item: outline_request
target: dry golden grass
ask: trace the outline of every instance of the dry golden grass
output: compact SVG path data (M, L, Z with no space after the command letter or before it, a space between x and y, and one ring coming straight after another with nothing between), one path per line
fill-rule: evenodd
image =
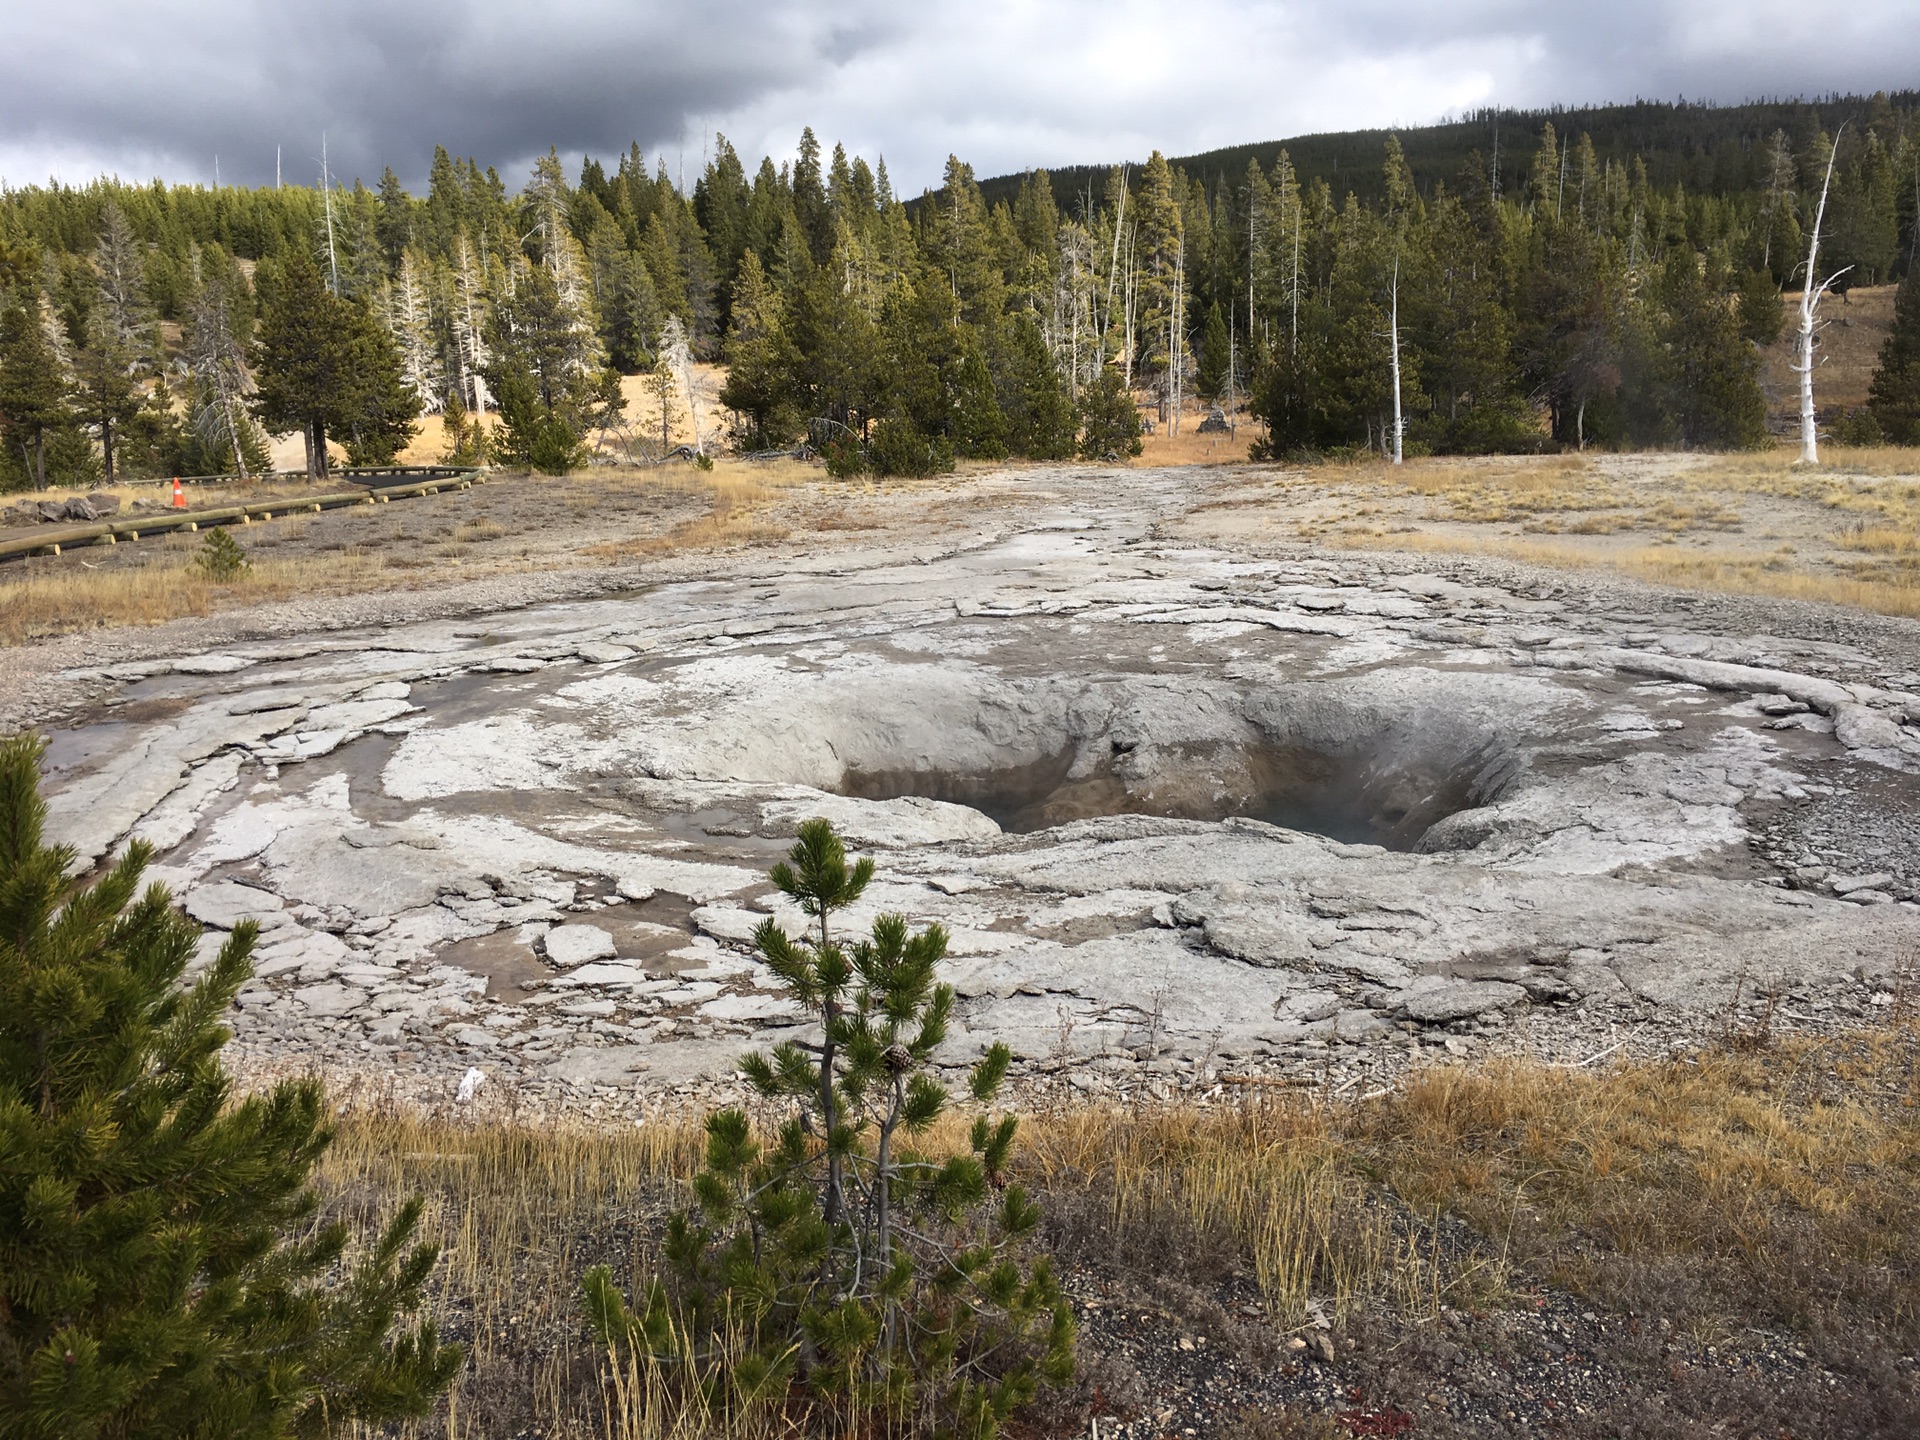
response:
M1759 1319L1774 1324L1857 1322L1864 1314L1892 1344L1908 1345L1920 1330L1920 1241L1911 1222L1920 1209L1920 1036L1902 1027L1835 1037L1724 1044L1672 1062L1623 1064L1601 1074L1519 1062L1429 1071L1360 1121L1360 1133L1387 1183L1411 1205L1444 1208L1557 1282L1640 1308L1666 1284L1693 1292L1682 1317L1706 1332Z
M392 583L387 566L379 557L350 552L286 560L256 560L243 576L214 582L193 564L193 549L171 545L162 557L137 568L90 569L78 554L67 567L0 582L0 645L16 645L45 636L120 625L146 625L319 591L371 590Z
M707 471L680 464L633 472L648 484L709 499L708 513L679 525L666 535L605 543L588 548L584 553L598 558L616 559L689 550L707 550L776 542L786 538L791 530L766 516L794 488L822 479L823 469L792 460L753 461L719 460Z
M1426 1314L1470 1284L1490 1278L1476 1266L1444 1277L1418 1238L1395 1224L1361 1177L1338 1113L1299 1097L1260 1098L1223 1108L1087 1109L1038 1117L1023 1130L1026 1167L1040 1192L1057 1198L1075 1190L1098 1195L1106 1237L1119 1244L1127 1235L1219 1235L1243 1250L1270 1310L1281 1327L1298 1326L1315 1299L1339 1315L1367 1302L1386 1302L1410 1314Z
M1846 606L1888 615L1920 616L1920 567L1910 576L1891 574L1838 574L1795 567L1793 546L1780 547L1766 556L1686 553L1667 542L1598 552L1565 545L1495 536L1436 535L1415 530L1376 528L1370 531L1321 530L1313 535L1318 542L1332 547L1362 549L1389 548L1421 553L1484 555L1545 567L1613 571L1636 579L1686 588Z
M1241 1103L1067 1110L1028 1118L1018 1166L1052 1216L1051 1231L1074 1263L1156 1279L1220 1273L1218 1250L1258 1279L1276 1332L1300 1329L1312 1300L1337 1315L1363 1308L1418 1322L1445 1307L1483 1306L1544 1282L1641 1317L1663 1317L1707 1340L1753 1322L1837 1334L1845 1344L1910 1347L1920 1331L1920 1030L1899 1024L1824 1038L1736 1034L1689 1056L1584 1069L1516 1059L1424 1069L1388 1096L1352 1101L1309 1090L1258 1089ZM698 1160L698 1134L667 1120L619 1129L520 1121L507 1109L455 1119L350 1103L320 1179L333 1208L368 1221L416 1189L428 1196L427 1230L445 1247L435 1305L474 1355L446 1418L446 1435L602 1433L628 1440L767 1433L777 1418L759 1415L747 1426L694 1409L642 1369L614 1374L584 1337L577 1283L588 1266L606 1261L624 1281L651 1266L663 1219ZM936 1131L931 1149L964 1144L958 1120Z
M535 1415L543 1432L623 1434L607 1422L614 1395L602 1395L594 1379L601 1359L584 1337L578 1298L581 1273L604 1261L626 1274L646 1252L653 1227L646 1221L665 1203L668 1182L692 1173L698 1138L687 1128L666 1124L614 1131L563 1125L526 1126L500 1115L488 1124L455 1123L375 1104L342 1124L318 1180L342 1212L371 1219L387 1212L398 1197L417 1191L428 1198L422 1233L442 1247L443 1259L434 1276L436 1311L468 1349L472 1361L455 1385L442 1431L449 1439L509 1433L505 1416ZM687 1436L705 1433L691 1415L662 1406L643 1386L632 1398L628 1437Z
M1690 473L1705 482L1720 485L1737 485L1741 482L1787 478L1815 480L1850 477L1899 477L1920 478L1920 448L1895 446L1869 447L1847 447L1828 445L1821 448L1821 463L1813 468L1799 464L1797 449L1781 446L1766 450L1731 453L1707 460Z
M451 540L458 544L468 544L480 541L502 538L510 533L508 527L490 519L481 519L460 525L452 532Z
M467 520L436 538L363 551L351 520L319 554L270 558L257 551L246 575L215 584L192 565L196 538L185 534L140 541L140 564L108 564L106 547L72 550L53 565L0 571L0 647L72 631L123 625L147 625L308 594L344 594L443 583L449 573L443 561L461 562L460 577L571 562L574 554L596 560L775 541L789 532L765 517L790 488L820 477L819 469L792 462L721 461L708 473L683 465L653 468L598 467L569 477L512 476L513 502L532 502L540 517L527 532L487 515ZM705 513L665 534L572 549L577 542L570 527L609 529L599 516L608 497L696 496L710 501ZM311 521L305 516L272 520L271 541L281 545L301 542ZM297 497L257 487L242 491L249 500ZM245 542L262 533L257 526L233 532ZM195 503L216 498L195 492Z
M1382 464L1363 468L1382 484L1444 503L1444 517L1473 523L1500 523L1565 512L1614 509L1632 505L1633 498L1610 483L1584 456L1532 457L1520 462L1492 461L1470 465L1448 460L1414 460L1397 467Z

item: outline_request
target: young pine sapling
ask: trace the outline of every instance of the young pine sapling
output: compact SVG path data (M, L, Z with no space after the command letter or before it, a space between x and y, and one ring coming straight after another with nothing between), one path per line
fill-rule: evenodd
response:
M793 1106L770 1146L760 1144L744 1111L724 1109L708 1119L706 1166L695 1178L693 1208L673 1218L664 1251L665 1275L650 1279L632 1310L603 1265L584 1277L590 1317L604 1343L657 1364L682 1367L688 1382L722 1380L727 1403L754 1404L781 1394L792 1381L843 1421L985 1439L1042 1384L1063 1384L1073 1372L1073 1321L1044 1256L1024 1264L1020 1252L1039 1224L1039 1209L1006 1172L1018 1123L1012 1115L975 1115L964 1152L943 1157L921 1148L952 1099L930 1067L947 1034L955 992L935 978L948 938L938 924L914 933L900 915L880 915L865 938L847 946L835 937L831 917L857 902L874 874L870 858L849 865L842 840L824 819L807 822L771 880L808 916L808 934L794 939L770 917L755 931L755 947L786 990L818 1023L818 1040L794 1040L744 1058L743 1070L759 1094ZM987 1106L1005 1079L1011 1052L995 1043L970 1072L969 1094Z

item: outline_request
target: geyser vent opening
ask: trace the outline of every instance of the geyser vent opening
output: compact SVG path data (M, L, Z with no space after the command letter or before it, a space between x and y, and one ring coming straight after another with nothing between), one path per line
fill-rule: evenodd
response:
M964 805L984 813L1010 833L1027 833L1085 818L1133 814L1208 821L1245 817L1349 843L1373 844L1400 851L1414 850L1429 827L1452 814L1487 803L1509 770L1487 746L1448 764L1408 758L1403 750L1373 749L1331 755L1300 746L1263 745L1230 758L1194 756L1150 780L1128 777L1119 765L1106 765L1074 778L1072 750L1022 766L980 770L929 769L847 770L839 788L846 796L881 801L912 796Z

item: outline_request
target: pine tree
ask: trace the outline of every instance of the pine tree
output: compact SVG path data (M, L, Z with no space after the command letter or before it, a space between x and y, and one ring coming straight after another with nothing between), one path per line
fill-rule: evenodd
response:
M1073 1373L1073 1321L1044 1257L1021 1263L1040 1211L1005 1171L1017 1129L1015 1116L975 1115L967 1151L942 1158L915 1146L952 1103L948 1090L930 1073L956 998L936 977L948 937L937 924L915 934L899 914L877 918L868 937L848 946L833 933L832 916L858 901L874 874L870 858L849 865L842 841L826 820L804 822L797 843L769 877L809 918L808 934L795 940L769 918L754 934L755 946L785 989L819 1024L820 1041L745 1056L741 1066L759 1094L792 1110L771 1147L759 1143L743 1110L722 1110L707 1119L707 1164L694 1181L694 1206L672 1219L664 1252L666 1274L648 1279L633 1310L604 1265L583 1277L590 1319L602 1342L666 1367L704 1358L730 1407L774 1401L797 1379L840 1434L891 1430L989 1440L1015 1408ZM968 1089L977 1105L990 1105L1006 1074L1011 1052L996 1043L972 1069Z
M364 303L354 305L348 328L349 363L355 382L350 411L342 425L349 462L356 465L391 466L416 433L416 421L422 412L427 394L410 382L401 351L389 330Z
M143 400L132 378L134 358L111 314L102 306L90 318L83 345L75 358L75 408L82 422L94 428L100 439L104 483L113 484L116 477L116 444L121 428L138 414Z
M378 1423L426 1414L463 1363L459 1347L441 1345L431 1322L395 1332L396 1320L418 1308L436 1251L412 1243L422 1209L414 1199L356 1257L345 1224L319 1222L312 1173L331 1140L324 1094L314 1080L291 1081L236 1103L218 1054L229 1035L219 1021L250 974L254 924L242 923L202 973L190 975L198 934L159 885L138 891L151 849L139 841L90 889L65 878L73 852L41 843L46 809L35 790L42 741L22 736L0 743L0 1436L7 1440L116 1436L218 1440L321 1435L348 1422Z
M601 322L600 335L611 366L623 374L638 374L652 363L651 344L663 320L651 275L641 257L625 245L618 225L605 220L591 233L588 256L596 306Z
M1115 459L1140 455L1143 450L1141 422L1133 399L1119 370L1113 366L1104 366L1095 381L1082 392L1080 403L1081 436L1079 449L1082 456L1089 459Z
M227 581L239 578L251 568L251 563L245 551L226 528L215 526L205 532L200 549L194 560L195 566L210 579L217 581Z
M440 463L457 466L477 466L483 462L485 447L484 431L461 400L458 389L449 391L442 408L440 418L447 444L440 457Z
M46 448L48 433L66 422L71 414L68 404L69 388L64 365L48 337L39 310L38 297L31 293L0 311L0 433L20 452L33 483L43 490L48 484Z
M1546 403L1550 433L1560 443L1578 447L1586 438L1587 407L1618 384L1617 372L1610 370L1612 339L1609 328L1620 278L1611 266L1608 251L1586 226L1563 224L1537 227L1517 286L1515 351L1521 377Z
M389 166L383 170L377 193L376 235L390 272L396 270L406 249L415 242L413 218L414 202Z
M904 283L888 299L882 326L877 324L829 270L812 271L797 292L788 294L786 333L800 359L794 374L793 399L800 416L807 421L823 420L862 432L887 404L882 399L903 376L897 370L891 325L911 297ZM910 376L917 383L925 380L925 369L909 352Z
M184 427L175 409L173 394L164 374L155 378L153 388L137 411L121 426L116 467L130 477L154 478L195 473L195 467L185 463L187 443Z
M1680 249L1662 269L1658 294L1663 314L1656 330L1665 352L1670 411L1681 442L1689 447L1744 448L1765 443L1765 402L1757 381L1758 356L1740 334L1735 316L1690 249Z
M727 344L728 376L718 398L737 415L736 439L746 450L768 449L789 443L800 433L801 425L792 391L798 358L787 332L782 300L767 278L757 253L745 250L733 288L733 326Z
M329 472L328 435L351 419L356 379L352 372L352 311L349 303L330 293L320 272L297 250L281 266L252 355L258 390L253 401L255 413L270 432L301 431L305 443L307 476L317 482Z
M272 431L301 430L306 440L308 476L316 480L328 473L328 436L343 437L353 464L388 464L412 438L423 398L405 382L400 355L386 327L365 304L331 295L314 266L296 251L281 268L253 355L258 387L253 403L256 415Z
M966 336L954 367L953 382L954 399L951 426L952 449L956 456L975 459L1000 459L1007 454L1007 420L1000 407L985 355L977 336L964 332Z
M1074 453L1079 421L1037 321L1030 314L1017 317L1011 324L1010 354L1007 359L1004 410L1006 415L1008 446L1014 453L1042 461L1066 459Z
M1765 347L1777 341L1785 327L1786 319L1780 291L1770 272L1763 268L1748 270L1742 280L1737 301L1738 324L1742 336L1754 345Z
M1209 308L1203 337L1202 352L1196 378L1196 390L1201 399L1210 404L1216 403L1227 393L1229 381L1229 341L1225 319L1217 300Z
M1869 407L1889 443L1920 446L1920 267L1909 268L1896 293L1893 327L1882 346L1870 388Z
M799 226L799 236L815 264L824 264L830 254L834 237L834 220L826 194L821 166L819 142L810 126L803 129L792 174L790 198Z
M358 181L334 202L339 295L369 305L377 303L388 275L388 266L379 235L380 209L378 199Z

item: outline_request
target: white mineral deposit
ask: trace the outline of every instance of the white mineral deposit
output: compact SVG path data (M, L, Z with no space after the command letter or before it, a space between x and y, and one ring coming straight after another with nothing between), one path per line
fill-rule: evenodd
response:
M160 847L158 874L212 934L257 919L259 974L241 997L236 1054L261 1075L304 1069L431 1099L500 1091L533 1108L683 1105L732 1088L737 1057L801 1023L749 943L765 915L800 924L765 878L802 819L824 814L879 865L853 926L886 909L947 926L959 1012L944 1059L964 1065L990 1035L1012 1042L1026 1086L1132 1094L1287 1074L1343 1089L1391 1075L1426 1049L1532 1051L1569 1063L1684 1043L1763 999L1814 1025L1858 1016L1920 937L1901 852L1818 817L1857 813L1907 824L1920 757L1920 681L1860 646L1716 622L1713 600L1614 608L1568 600L1555 584L1370 557L1202 548L1161 538L1155 519L1184 502L1163 476L1083 471L972 534L732 560L634 594L237 643L62 676L87 701L50 729L53 829L88 868L137 835Z

